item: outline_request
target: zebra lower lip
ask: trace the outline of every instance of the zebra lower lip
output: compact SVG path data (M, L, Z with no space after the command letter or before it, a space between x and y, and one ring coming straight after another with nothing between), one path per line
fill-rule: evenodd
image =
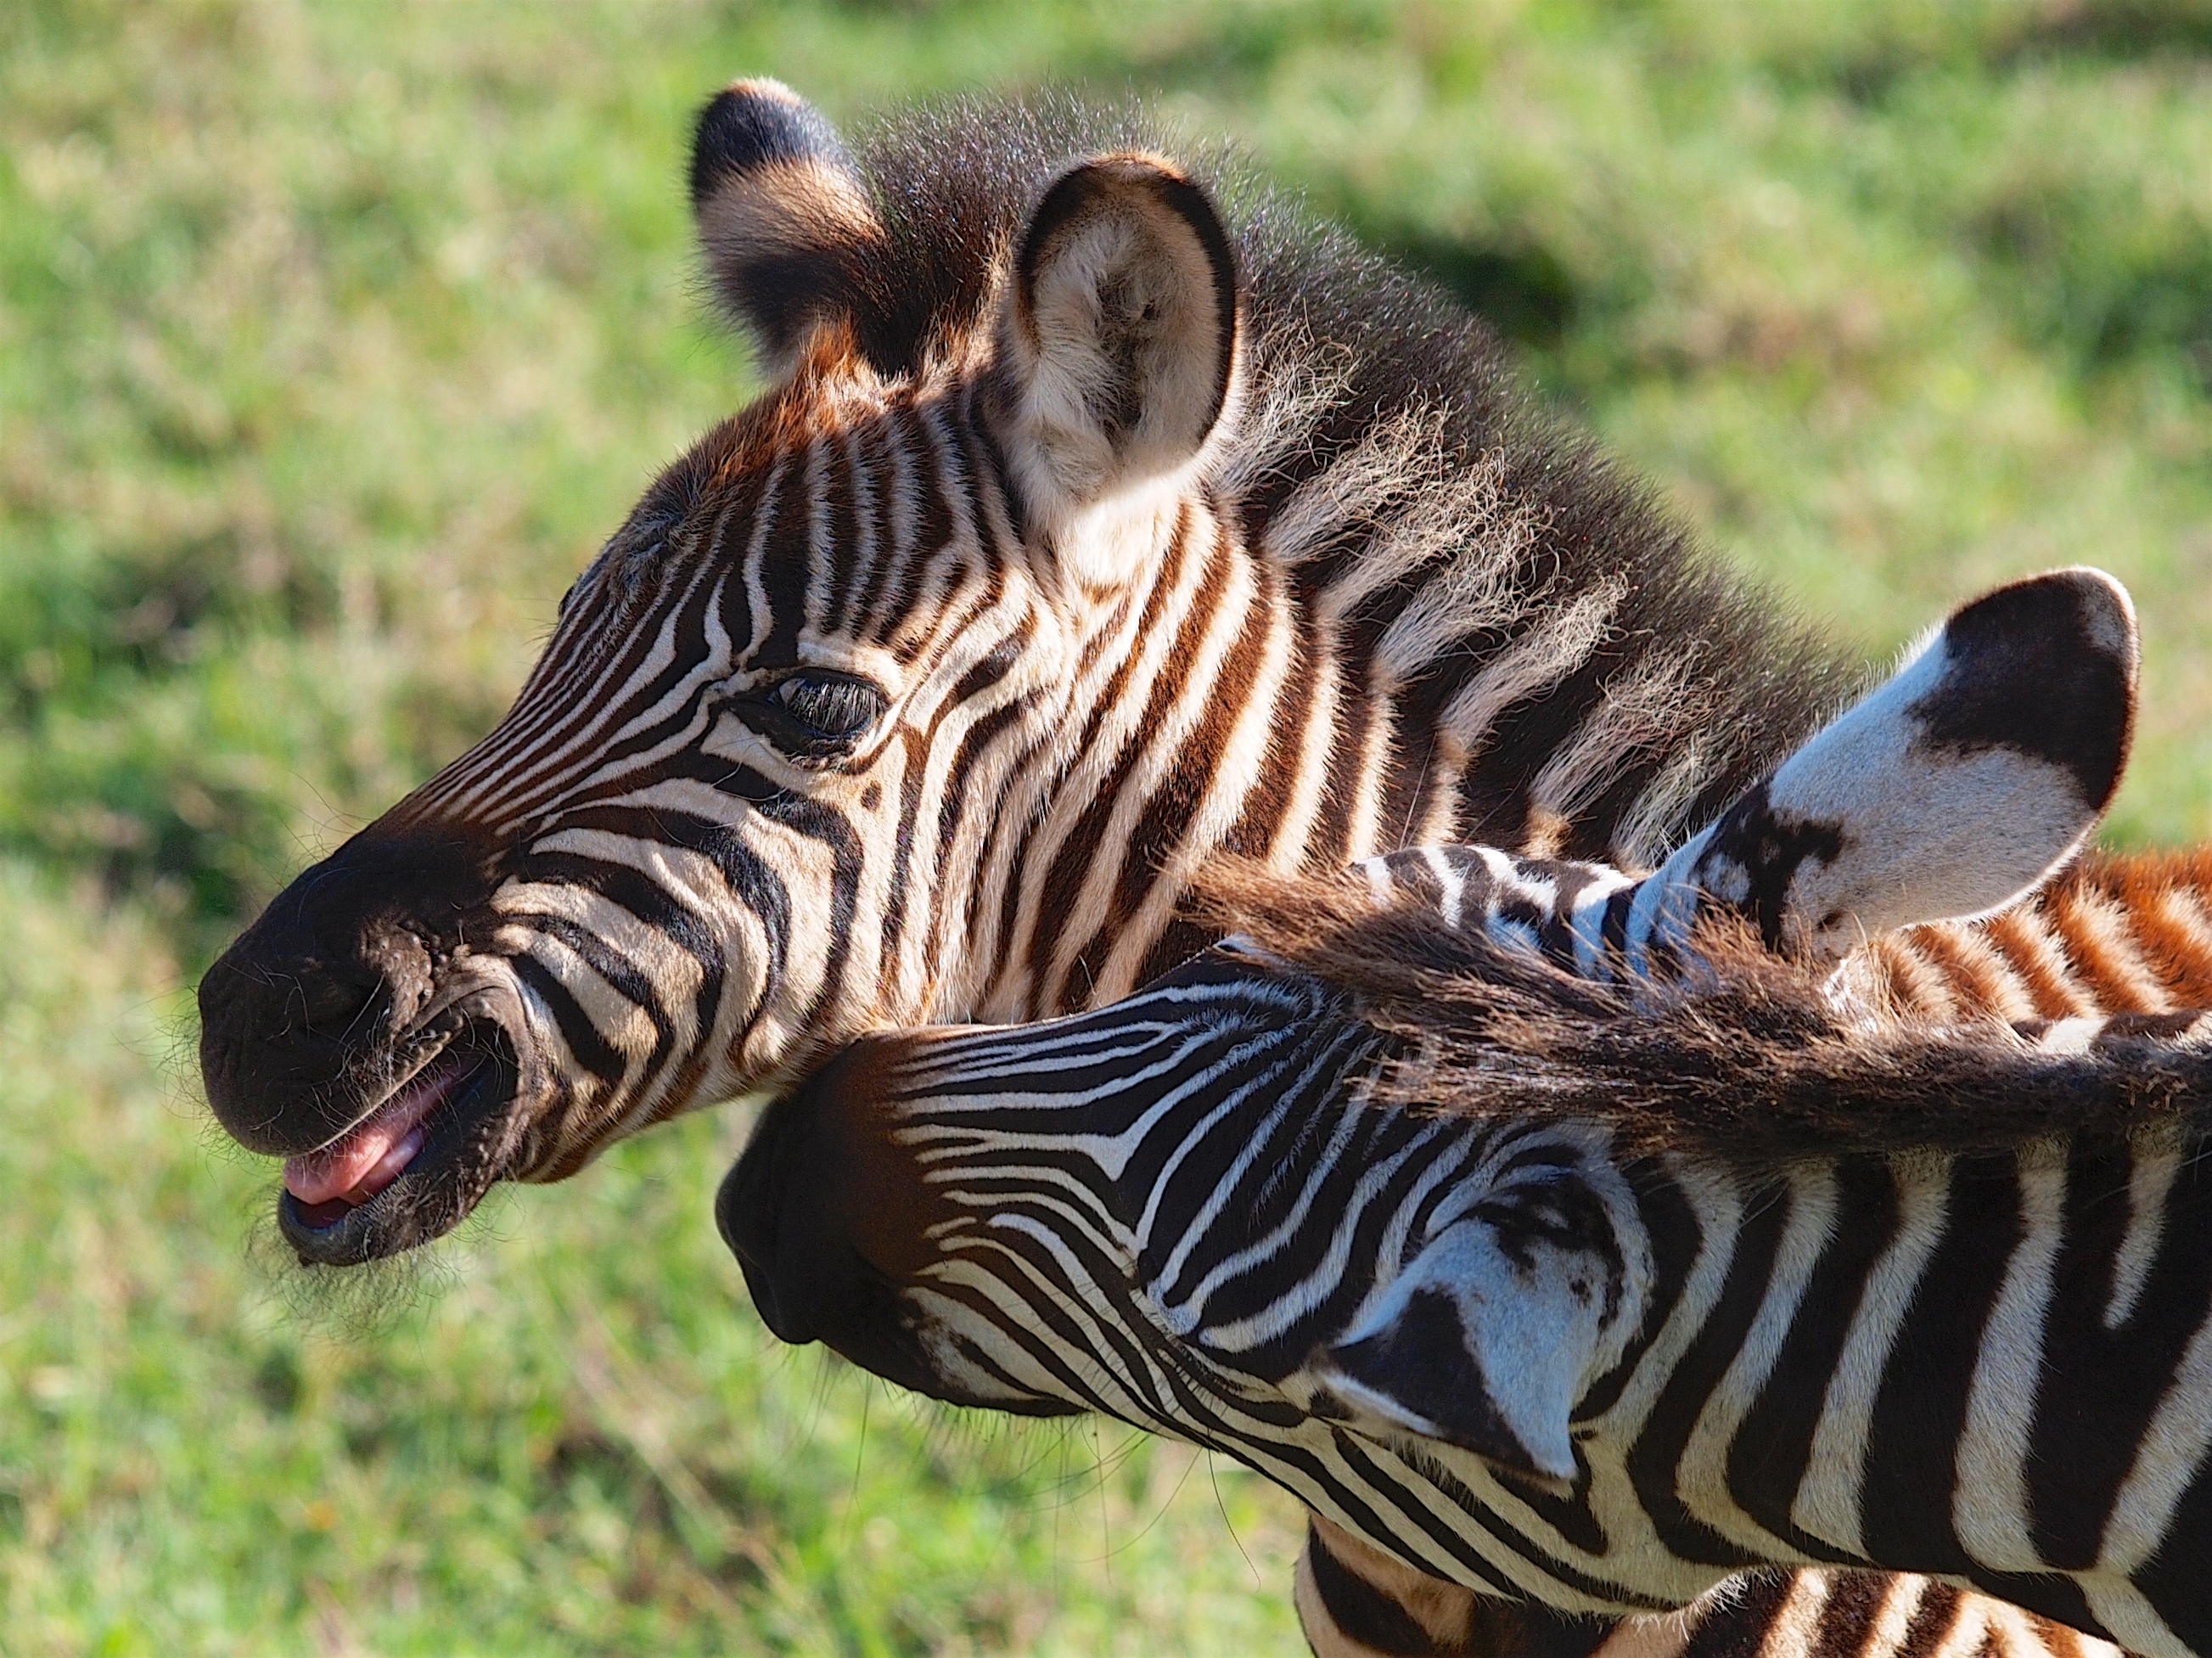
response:
M287 1159L283 1178L285 1188L305 1213L329 1208L337 1215L369 1201L403 1174L425 1142L424 1121L469 1081L486 1060L481 1054L450 1054L435 1060L363 1121L320 1151Z
M398 1253L439 1237L465 1218L498 1175L516 1078L514 1051L496 1029L474 1027L369 1118L321 1152L289 1161L277 1207L280 1230L304 1265L353 1266Z

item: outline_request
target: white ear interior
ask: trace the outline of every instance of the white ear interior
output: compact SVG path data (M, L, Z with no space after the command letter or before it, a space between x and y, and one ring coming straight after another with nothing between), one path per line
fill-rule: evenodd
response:
M1206 196L1164 161L1135 155L1103 157L1073 167L1047 191L1027 232L1000 322L1001 435L1031 514L1056 527L1109 497L1174 474L1196 459L1223 415L1235 377L1237 317L1234 263L1226 235Z

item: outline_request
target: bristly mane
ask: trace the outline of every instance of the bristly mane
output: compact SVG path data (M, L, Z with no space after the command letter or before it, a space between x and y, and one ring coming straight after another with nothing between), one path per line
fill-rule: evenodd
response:
M1524 795L1602 685L1607 706L1585 765L1547 779L1547 792L1572 802L1580 837L1557 850L1651 862L1856 687L1859 676L1829 644L1707 558L1644 489L1527 399L1499 340L1446 295L1395 269L1215 156L1201 169L1229 220L1243 276L1243 387L1235 435L1210 452L1206 479L1299 590L1314 596L1355 562L1365 564L1358 587L1382 598L1441 567L1460 577L1431 583L1431 635L1528 651L1527 689L1559 714L1519 719L1482 756L1483 789L1461 836L1517 842ZM854 276L862 296L860 348L878 373L900 376L968 357L988 331L994 289L1042 183L1074 156L1117 149L1188 149L1141 111L1042 95L1025 102L959 101L908 111L863 134L854 148L884 234ZM1417 670L1397 714L1401 736L1417 738L1451 688L1441 676L1428 702ZM1388 626L1392 606L1353 607L1340 621L1347 635ZM1574 665L1563 678L1544 672L1546 648ZM1409 769L1428 765L1426 752L1407 752Z
M2197 1132L2212 1124L2212 1042L2172 1040L2194 1013L2111 1019L2087 1053L2051 1053L1996 1020L1957 1026L1844 1012L1823 993L1823 974L1765 950L1754 935L1709 927L1699 944L1710 969L1672 983L1600 984L1446 922L1432 907L1378 907L1366 887L1340 881L1287 880L1246 867L1221 870L1208 882L1201 908L1267 956L1340 992L1346 1013L1389 1034L1401 1055L1386 1066L1371 1096L1380 1103L1474 1115L1583 1120L1613 1131L1629 1156L1686 1151L1755 1169L1806 1157L1903 1151L2000 1152L2052 1135L2124 1136L2160 1127Z

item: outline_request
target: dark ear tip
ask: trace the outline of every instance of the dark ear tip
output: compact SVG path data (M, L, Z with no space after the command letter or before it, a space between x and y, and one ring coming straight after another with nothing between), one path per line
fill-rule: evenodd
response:
M2124 585L2106 572L2082 565L2051 573L2046 580L2063 583L2072 591L2084 630L2114 653L2132 659L2138 649L2138 627L2132 599Z
M1179 214L1212 250L1231 252L1218 213L1207 192L1172 161L1144 151L1121 151L1091 156L1069 165L1047 184L1030 219L1023 252L1025 266L1058 229L1097 200L1117 195L1145 194Z
M2108 573L2090 567L2076 566L2047 572L2003 585L1959 608L1946 623L1946 633L1964 639L2021 632L2070 634L2082 645L2132 665L2136 653L2137 626L2134 607L2125 587Z
M2132 742L2140 664L2137 623L2131 600L2123 585L2103 571L2078 566L2017 580L1991 591L1954 611L1944 625L1943 641L1960 694L1956 708L1937 718L1935 733L1978 742L1996 741L2049 759L2072 772L2085 805L2100 811L2116 793Z
M722 179L775 162L811 160L849 166L848 155L836 130L818 111L778 80L759 77L738 80L717 94L701 112L695 128L689 179L690 195L695 210Z
M1190 183L1187 172L1170 159L1146 150L1127 149L1099 153L1074 162L1064 169L1054 186L1073 180L1133 183L1158 186Z

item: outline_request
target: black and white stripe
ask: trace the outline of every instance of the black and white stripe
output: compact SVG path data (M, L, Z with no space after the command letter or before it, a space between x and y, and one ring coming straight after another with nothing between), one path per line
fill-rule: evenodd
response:
M856 1031L952 1018L1024 1019L1109 1000L1205 944L1178 909L1194 878L1222 854L1316 871L1407 842L1474 838L1563 855L1653 858L1804 730L1847 676L1832 656L1687 552L1629 488L1521 406L1478 327L1273 205L1225 222L1200 187L1121 124L1054 106L957 114L890 130L854 156L788 91L750 82L724 93L702 119L692 186L719 291L763 343L780 380L666 471L571 592L542 659L498 728L299 884L210 973L204 992L210 1100L248 1144L296 1151L341 1137L422 1061L421 1018L473 997L492 1007L524 1084L495 1151L503 1178L558 1179L643 1123L771 1085ZM296 1021L266 987L364 975L341 960L386 907L425 944L436 983L428 999L373 997L335 1060L277 1054ZM323 1065L341 1072L311 1110L285 1099Z
M855 1032L955 1018L1023 1019L1105 1002L1191 954L1207 937L1178 913L1194 883L1225 854L1309 872L1404 844L1474 837L1529 852L1650 864L1807 728L1850 676L1832 654L1714 574L1624 481L1522 404L1488 336L1431 295L1265 201L1228 221L1134 124L1055 106L931 112L853 151L787 89L757 81L730 88L702 115L690 185L717 295L758 343L775 384L659 477L568 598L542 661L497 730L277 899L203 981L203 1070L216 1114L257 1151L331 1159L396 1120L420 1129L423 1150L388 1185L278 1210L302 1260L345 1265L421 1243L453 1226L497 1179L558 1180L627 1133L685 1109L782 1083Z
M1640 1521L1647 1561L1625 1574L1615 1534L1641 1497L1625 1470L1595 1497L1567 1412L1546 1418L1541 1377L1578 1387L1577 1423L1608 1385L1647 1416L1679 1388L1703 1333L1658 1339L1731 1309L1724 1261L1762 1247L1767 1175L1666 1171L1649 1156L1626 1159L1604 1125L1511 1116L1382 1108L1360 1098L1367 1082L1402 1058L1401 1042L1359 1017L1354 993L1283 968L1267 947L1233 945L1105 1011L1038 1026L890 1039L855 1048L782 1105L725 1190L722 1221L770 1324L793 1339L820 1334L887 1374L970 1404L1096 1409L1231 1451L1300 1494L1332 1523L1425 1575L1585 1612L1685 1604L1738 1565L1831 1558L1951 1571L1966 1568L1792 1539L1759 1550L1737 1533L1678 1549L1659 1521ZM1819 959L1898 894L1894 873L1908 850L1920 902L1985 904L2032 882L2076 845L2098 809L2066 790L2033 812L1994 813L2033 773L2007 780L2003 755L2048 756L2047 732L1976 747L1911 739L1959 705L2005 704L2008 676L2051 671L2033 650L2003 670L1933 647L1647 878L1474 847L1421 849L1368 862L1362 873L1376 896L1434 904L1450 927L1593 979L1705 971L1695 944L1705 914L1735 909ZM826 1133L851 1168L854 1110L892 1144L852 1192L792 1192L791 1164L813 1162ZM1818 1260L1791 1258L1796 1288L1718 1339L1781 1345ZM2108 1024L2008 1036L2014 1048L2069 1053L2130 1032ZM822 1265L843 1248L878 1273L878 1294L854 1298ZM1471 1318L1464 1296L1502 1285L1531 1303L1529 1317ZM1687 1433L1680 1455L1724 1467L1736 1424ZM1316 1554L1300 1589L1310 1621L1345 1580ZM1562 1631L1525 1616L1516 1627L1558 1643ZM900 1292L886 1303L878 1280L895 1257ZM893 1209L917 1237L885 1236ZM1516 1388L1484 1388L1503 1365ZM2095 1629L2079 1605L2054 1614ZM2039 590L2063 600L2070 577Z
M903 1378L969 1403L1092 1409L1228 1451L1293 1491L1333 1522L1420 1572L1573 1611L1630 1612L1689 1603L1735 1570L1759 1564L1847 1563L1947 1575L2145 1652L2203 1651L2208 1632L2194 1559L2212 1540L2204 1465L2212 1419L2212 1215L2195 1130L2029 1137L2008 1149L1803 1156L1778 1169L1625 1149L1601 1120L1490 1119L1361 1102L1389 1046L1338 991L1246 958L1195 963L1109 1010L1018 1030L902 1038L900 1055L841 1060L793 1109L822 1113L860 1082L927 1187L933 1256L902 1287ZM2185 1097L2212 1101L2212 1019L2183 1032ZM2033 1073L2060 1091L2081 1086L2053 1057ZM795 1315L749 1269L772 1320Z

